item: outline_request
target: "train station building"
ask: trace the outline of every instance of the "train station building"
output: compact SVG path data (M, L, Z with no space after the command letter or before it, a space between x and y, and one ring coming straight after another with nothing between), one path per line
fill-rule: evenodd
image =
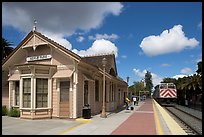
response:
M123 81L118 75L116 66L115 55L113 54L89 56L87 57L82 57L76 54L37 31L33 30L28 34L7 58L2 62L2 105L6 105L9 110L12 106L20 110L20 118L27 118L31 119L56 117L61 118L69 118L74 119L82 116L82 110L85 104L90 104L91 115L99 114L102 110L102 102L103 98L102 94L103 90L103 75L105 74L105 101L106 111L113 111L124 105L124 100L127 90L127 82ZM106 58L107 63L104 67L102 63L103 58Z

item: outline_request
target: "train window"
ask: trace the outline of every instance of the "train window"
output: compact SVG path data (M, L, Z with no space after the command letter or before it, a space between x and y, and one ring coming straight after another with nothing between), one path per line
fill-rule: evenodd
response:
M175 89L175 85L173 83L169 83L168 85L168 89L169 88Z
M165 83L163 83L160 85L160 89L166 89L167 88L167 84Z

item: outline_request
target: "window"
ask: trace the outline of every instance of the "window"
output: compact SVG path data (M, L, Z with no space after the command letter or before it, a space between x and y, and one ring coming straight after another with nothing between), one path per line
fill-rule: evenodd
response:
M168 88L170 88L175 89L175 85L172 83L168 83Z
M84 105L88 104L88 81L86 79L84 82Z
M116 86L115 88L116 85L112 82L110 82L110 84L109 97L111 102L114 101L115 101L115 92Z
M70 81L60 81L60 102L68 102L69 100L69 93L70 85Z
M18 106L19 106L19 81L16 81L15 84L15 105Z
M99 81L97 80L95 80L95 101L99 101Z
M110 82L109 88L110 86L109 93L109 101L112 101L112 82Z
M23 81L23 107L28 108L32 107L31 106L31 79L29 78L24 78Z
M38 108L42 108L47 107L48 101L48 79L41 78L37 78L36 81L36 107Z
M160 89L166 89L167 88L167 84L165 83L163 83L160 85Z

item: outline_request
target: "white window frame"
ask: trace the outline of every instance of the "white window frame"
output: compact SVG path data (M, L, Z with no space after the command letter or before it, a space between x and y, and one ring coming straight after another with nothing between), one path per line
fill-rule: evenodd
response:
M21 85L22 89L21 87L21 101L20 105L22 109L31 109L32 107L32 86L33 88L32 84L32 80L33 82L32 77L26 77L22 77L21 81L22 81L20 85ZM30 95L31 100L30 98L31 102L30 105L31 103L30 108L24 107L23 104L23 83L24 79L26 79L29 78L31 81L31 97Z
M13 88L12 86L13 90L13 107L20 107L20 80L14 80L16 81L12 81L13 83ZM19 105L16 105L16 82L18 81L19 83Z

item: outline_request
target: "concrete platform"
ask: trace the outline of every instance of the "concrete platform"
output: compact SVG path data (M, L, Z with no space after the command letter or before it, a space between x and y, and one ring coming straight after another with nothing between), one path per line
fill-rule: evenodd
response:
M144 101L139 102L138 106L134 106L134 110L126 110L124 109L118 112L107 113L107 118L101 118L99 114L91 117L91 119L87 119L79 118L75 120L70 121L70 120L59 119L29 120L2 116L2 134L5 135L48 135L188 135L169 115L158 103L151 99L147 99Z

